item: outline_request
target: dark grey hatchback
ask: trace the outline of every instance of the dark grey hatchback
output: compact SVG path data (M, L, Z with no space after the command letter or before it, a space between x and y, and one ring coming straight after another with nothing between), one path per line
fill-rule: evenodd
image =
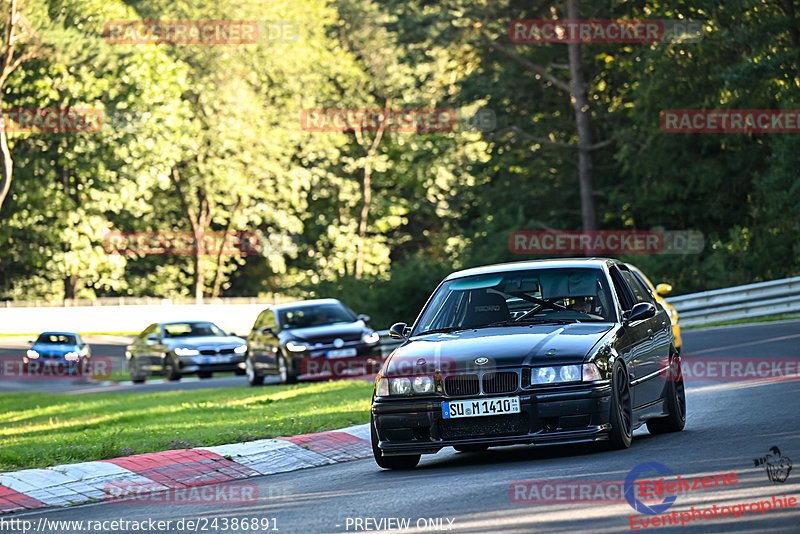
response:
M210 378L214 372L233 372L244 375L244 356L246 349L246 343L244 339L227 334L215 324L205 321L152 323L141 333L134 340L126 349L126 357L131 378L134 383L143 383L150 375L165 375L169 380L176 381L183 375L196 373L200 378Z
M482 450L490 446L530 443L541 445L600 442L611 448L629 448L634 430L645 423L651 433L680 431L685 425L685 395L669 317L650 292L624 264L610 259L583 258L521 262L489 266L453 273L438 286L412 327L400 322L391 327L391 335L405 340L387 359L376 379L371 410L372 447L377 464L384 468L413 468L423 453L434 453L450 445L462 451Z
M281 383L293 382L297 380L324 380L368 375L373 376L382 363L378 333L367 326L369 316L356 314L337 299L317 299L275 305L263 311L256 320L247 340L246 376L251 387L263 384L266 375L276 375Z

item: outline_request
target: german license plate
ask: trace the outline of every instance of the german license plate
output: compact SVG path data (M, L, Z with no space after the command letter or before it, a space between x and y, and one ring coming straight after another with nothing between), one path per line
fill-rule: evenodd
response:
M337 358L352 357L357 355L357 348L346 348L344 349L329 350L327 353L327 358Z
M223 355L214 355L210 356L206 356L205 359L205 363L208 364L225 363L229 361L228 358L230 357Z
M493 398L443 402L442 406L443 418L452 418L486 416L520 413L520 405L518 397L503 397L501 398Z

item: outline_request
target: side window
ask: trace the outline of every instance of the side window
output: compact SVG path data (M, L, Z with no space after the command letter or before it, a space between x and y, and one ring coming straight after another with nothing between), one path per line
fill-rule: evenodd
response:
M261 329L264 325L264 323L265 317L269 310L265 310L260 313L256 319L252 328L253 330L257 330Z
M262 328L267 327L271 328L274 332L278 331L277 323L275 319L275 314L273 310L269 309L263 312L263 322L261 326Z
M621 270L622 275L633 293L636 303L648 302L654 304L654 300L650 293L639 280L637 277L627 270Z
M635 303L634 298L623 277L620 271L617 267L612 267L610 270L612 280L615 292L622 306L623 310L628 310L632 308Z
M142 339L146 339L150 334L159 334L158 328L158 324L152 324L146 328L140 335L141 340Z

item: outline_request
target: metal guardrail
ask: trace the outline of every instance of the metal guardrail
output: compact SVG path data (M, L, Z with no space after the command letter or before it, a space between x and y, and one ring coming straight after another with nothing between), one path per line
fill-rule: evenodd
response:
M666 299L679 311L679 321L682 326L698 325L712 322L752 318L774 315L800 312L800 276L760 283L750 284L668 298Z
M398 346L403 342L400 340L389 337L389 330L382 330L378 332L380 339L380 344L382 357L386 357Z

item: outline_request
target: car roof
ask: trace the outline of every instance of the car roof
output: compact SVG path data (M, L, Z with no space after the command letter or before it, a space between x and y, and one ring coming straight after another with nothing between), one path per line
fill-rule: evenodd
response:
M162 326L166 325L181 324L204 323L216 324L212 321L208 320L182 320L178 321L173 321L154 323Z
M278 304L269 307L274 310L279 310L288 308L292 308L300 306L312 305L325 304L342 304L338 299L330 298L325 298L321 299L316 299L297 301L290 302Z
M445 280L449 280L469 276L484 274L502 273L539 268L557 268L586 267L601 268L607 265L621 263L616 260L609 258L590 257L592 258L571 258L557 259L531 260L490 265L467 269L455 272L446 277Z
M38 335L68 335L73 336L80 337L77 333L73 332L57 331L46 331L48 332L43 332Z

